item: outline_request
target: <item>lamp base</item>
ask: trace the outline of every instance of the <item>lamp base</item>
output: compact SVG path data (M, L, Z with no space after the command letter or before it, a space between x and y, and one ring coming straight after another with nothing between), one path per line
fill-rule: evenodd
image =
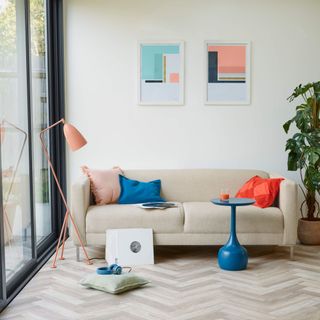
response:
M89 265L93 264L90 259L85 248L81 239L80 236L77 226L76 226L73 218L68 209L65 214L65 216L59 238L54 258L52 265L52 268L56 268L56 261L59 253L60 247L61 245L61 254L59 258L59 260L65 260L64 255L64 250L66 238L67 229L68 225L68 219L70 215L71 223L73 224L74 230L76 234L81 245L83 251L86 258L85 260L88 265Z

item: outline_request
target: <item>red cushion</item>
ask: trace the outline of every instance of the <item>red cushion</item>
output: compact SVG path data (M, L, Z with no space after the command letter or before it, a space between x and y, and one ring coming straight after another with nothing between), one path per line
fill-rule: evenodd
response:
M243 185L237 193L236 196L238 198L251 198L256 200L254 205L261 208L265 208L271 206L274 202L279 192L280 184L283 178L262 178L258 176L254 176Z

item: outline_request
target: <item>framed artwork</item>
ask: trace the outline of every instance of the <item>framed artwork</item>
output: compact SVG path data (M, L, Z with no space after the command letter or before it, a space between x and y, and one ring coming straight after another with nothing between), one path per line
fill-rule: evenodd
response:
M106 259L109 266L115 263L123 266L130 266L141 265L154 264L153 237L153 233L152 229L146 228L133 228L129 229L108 229L106 232Z
M165 42L139 42L138 67L138 104L143 105L183 105L184 101L184 43L175 41L167 41Z
M205 45L206 63L206 90L205 92L207 105L241 105L250 104L250 42L234 42L206 41Z

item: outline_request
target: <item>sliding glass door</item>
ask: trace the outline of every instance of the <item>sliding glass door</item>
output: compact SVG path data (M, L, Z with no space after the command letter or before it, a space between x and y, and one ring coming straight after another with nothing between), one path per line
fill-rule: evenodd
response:
M62 14L62 1L54 0L0 0L0 167L1 171L0 184L0 311L49 257L56 243L63 216L61 201L55 192L54 186L50 178L50 172L40 144L39 133L51 123L63 116L63 93ZM59 132L54 132L44 140L47 148L52 151L55 146L64 146ZM51 155L54 164L58 166L58 174L64 174L64 152Z
M3 10L6 17L5 34L1 46L0 62L2 73L0 80L1 115L1 151L3 215L5 254L5 273L7 282L33 258L32 251L31 212L31 176L29 158L30 153L29 144L28 98L27 75L25 16L25 3L21 1L9 1Z
M40 131L49 126L48 84L47 55L47 39L46 16L46 2L43 0L30 0L30 37L31 69L32 105L32 124L34 172L35 215L36 226L36 235L38 244L45 239L52 231L51 209L50 202L50 187L49 183L50 177L48 169L48 164L41 147L39 136ZM49 140L46 135L46 143L48 148Z

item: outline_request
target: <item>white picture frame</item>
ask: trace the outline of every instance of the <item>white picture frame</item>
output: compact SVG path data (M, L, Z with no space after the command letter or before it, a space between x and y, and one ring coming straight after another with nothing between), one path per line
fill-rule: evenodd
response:
M124 228L122 229L110 229L106 230L106 253L105 257L108 264L109 265L116 263L122 266L130 266L145 265L154 264L153 237L153 230L149 228Z
M205 59L205 94L205 105L251 105L251 45L250 41L231 41L211 40L207 40L204 45ZM241 81L229 81L223 85L221 81L222 86L218 87L220 83L218 82L210 85L212 86L217 85L213 90L213 87L210 88L209 79L209 46L222 46L220 47L229 46L245 46L245 71L243 75L245 80L245 86L242 85ZM228 90L227 86L232 86L231 83L234 83L232 90ZM222 97L220 97L224 95L227 97L224 100ZM237 100L237 95L242 98ZM239 74L234 75L239 77ZM214 97L216 93L216 99ZM228 98L228 94L230 95Z
M166 41L157 41L146 40L142 41L138 41L138 77L137 81L138 85L137 95L138 99L137 104L143 106L179 106L184 105L184 41L176 41L172 40ZM179 65L178 72L174 71L175 77L170 78L167 82L167 70L162 70L162 78L145 79L144 71L146 67L144 61L142 61L143 56L142 49L148 47L167 47L165 46L179 47ZM174 54L167 53L162 56L162 68L165 68L164 56L169 57L169 55L174 58ZM174 67L176 68L178 64L174 63ZM172 96L178 96L173 99ZM170 59L175 61L178 59ZM178 86L176 82L178 78ZM168 99L165 98L167 94ZM153 81L159 81L157 82L151 82ZM149 83L145 82L149 81Z

